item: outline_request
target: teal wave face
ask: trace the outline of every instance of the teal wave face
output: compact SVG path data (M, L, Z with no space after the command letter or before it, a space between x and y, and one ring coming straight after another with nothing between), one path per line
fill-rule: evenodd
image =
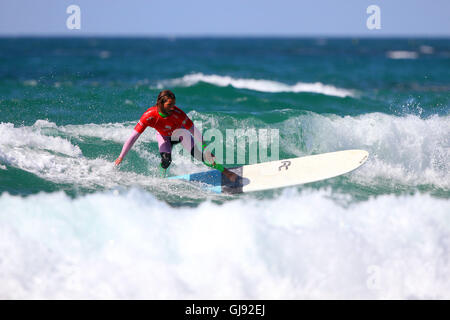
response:
M370 153L369 159L363 167L348 175L299 187L299 189L319 189L330 187L337 192L349 195L352 200L367 199L373 195L424 192L440 197L447 197L450 189L449 178L447 139L449 135L448 116L435 116L425 119L412 115L400 117L381 113L374 113L351 117L286 109L273 111L279 117L272 117L267 113L257 119L251 114L237 116L229 113L214 114L210 113L190 112L189 116L204 130L220 127L223 138L222 155L229 148L226 129L257 130L271 128L279 133L279 158L283 159L348 149L364 149ZM160 160L155 134L152 129L146 129L125 159L120 168L114 168L113 163L134 126L135 122L98 124L60 125L44 120L40 120L31 126L15 126L9 123L0 123L0 178L3 190L24 195L41 191L53 191L64 190L73 196L120 187L138 186L168 201L175 197L174 205L182 203L198 203L212 196L199 190L192 192L192 186L176 181L169 182L159 179L158 168ZM176 175L204 171L206 167L182 154L180 145L174 149L170 175ZM226 166L248 164L250 160L249 145L235 144L233 163L224 162ZM276 195L281 191L271 191L257 194L268 197ZM243 162L239 160L238 154L244 155ZM218 202L222 197L215 197Z

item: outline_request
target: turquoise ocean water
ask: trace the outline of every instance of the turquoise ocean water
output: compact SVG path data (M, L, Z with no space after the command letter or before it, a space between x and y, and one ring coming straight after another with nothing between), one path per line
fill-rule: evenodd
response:
M0 297L13 298L444 298L449 298L450 280L445 275L450 268L450 39L382 39L158 38L1 38L0 43L0 238ZM371 155L364 166L348 175L296 187L232 196L209 194L196 185L158 178L157 166L160 160L154 129L145 130L118 170L113 163L142 113L154 103L161 89L171 89L177 96L177 105L205 130L213 128L225 133L226 129L279 129L281 159L348 149L366 149ZM180 154L181 146L176 146L170 173L174 175L197 172L207 167Z

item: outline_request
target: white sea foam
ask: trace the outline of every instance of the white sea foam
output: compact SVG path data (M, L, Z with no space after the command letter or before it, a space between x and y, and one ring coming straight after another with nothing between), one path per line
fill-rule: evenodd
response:
M280 92L292 92L296 93L301 92L308 92L340 97L355 96L355 91L341 88L330 85L323 84L319 82L313 83L307 83L299 82L293 85L289 85L284 83L268 80L258 79L233 78L228 76L212 75L205 75L201 73L195 73L182 76L184 77L158 82L158 88L161 89L170 86L191 86L200 82L204 82L223 87L228 86L232 86L236 88L275 93Z
M304 115L298 116L285 121L279 126L280 132L286 136L281 146L287 152L300 156L305 155L305 150L300 147L306 148L308 153L318 153L349 149L364 149L370 152L369 161L351 176L355 179L359 179L361 182L374 183L375 178L385 178L409 185L431 184L450 189L450 116L436 116L425 119L412 115L400 117L378 113L367 114L355 117L345 116L346 117L321 115L310 112Z
M450 201L419 194L399 197L383 196L343 208L330 199L330 192L324 190L299 193L292 189L286 190L279 198L270 200L242 199L219 205L207 202L194 209L175 209L157 200L147 192L135 189L122 194L115 192L93 194L72 200L62 193L36 195L25 198L3 194L0 198L0 299L93 299L97 298L140 299L305 299L323 298L378 299L450 299L450 214Z
M45 120L39 120L33 126L15 127L10 123L0 123L0 162L32 173L44 179L57 183L65 183L90 188L110 188L118 186L137 186L164 190L177 182L173 180L162 187L156 171L159 161L159 155L150 153L141 144L155 139L153 134L147 134L140 138L134 147L148 162L148 171L153 172L152 176L147 176L133 172L117 170L112 162L102 158L91 159L84 157L76 143L68 140L75 138L81 141L87 137L94 137L104 140L110 140L123 144L131 133L133 126L118 124L110 124L98 125L92 124L59 126ZM190 161L183 168L190 165L190 171L197 166ZM173 173L177 174L179 169L174 169ZM62 137L65 133L70 138ZM191 198L196 196L190 195Z
M98 138L105 141L111 141L119 143L124 143L128 138L132 132L137 121L121 123L87 124L58 126L54 123L46 120L37 120L33 127L37 129L49 132L49 129L55 129L54 133L62 134L82 140L87 137L94 138ZM144 142L156 141L155 134L142 134L137 143Z
M446 189L450 189L450 116L436 116L424 119L411 115L400 117L378 113L367 114L355 117L348 116L324 115L309 112L277 124L271 124L271 128L279 129L282 139L279 144L282 152L296 156L350 149L364 149L370 152L369 162L349 176L354 182L372 185L376 185L379 178L387 179L393 183L415 186L425 184L433 185ZM143 187L158 186L160 180L130 172L114 169L112 162L102 158L90 159L83 156L77 142L89 138L96 138L106 141L112 141L120 145L124 143L132 130L134 123L96 124L72 125L59 126L44 120L39 120L31 127L15 127L11 124L0 123L0 163L16 167L33 173L47 180L60 183L69 183L89 187L101 186L107 188L119 185L137 185ZM148 169L152 176L157 176L158 153L148 150L148 143L153 144L156 151L157 149L154 133L146 132L139 139L133 148L140 156L148 162ZM230 127L243 128L265 125L251 120L238 121L216 117L207 118L193 111L190 116L197 120L203 120L208 127L221 128L228 123ZM170 172L174 175L204 170L204 166L197 161L192 162L189 156L180 157L181 145L174 148L174 162Z
M386 54L388 58L393 59L417 59L419 55L418 54L417 52L413 51L388 51Z
M38 82L37 80L33 79L29 80L22 81L24 82L22 83L26 86L30 86L33 87L37 86Z
M111 56L111 52L106 50L102 50L101 52L100 50L99 57L103 59L107 59Z
M420 47L420 52L424 54L433 54L434 52L434 48L432 46L422 45Z

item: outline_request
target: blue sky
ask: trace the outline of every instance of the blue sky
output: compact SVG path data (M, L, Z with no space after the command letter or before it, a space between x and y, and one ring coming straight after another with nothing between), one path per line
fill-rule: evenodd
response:
M439 36L450 37L450 0L325 0L221 0L86 0L0 0L0 35L52 35L75 36L103 35L112 36L118 35L153 36L334 36ZM69 30L66 26L67 13L66 8L72 4L77 4L81 9L81 30ZM367 7L374 4L381 8L381 30L367 30L366 21L369 16L366 12Z

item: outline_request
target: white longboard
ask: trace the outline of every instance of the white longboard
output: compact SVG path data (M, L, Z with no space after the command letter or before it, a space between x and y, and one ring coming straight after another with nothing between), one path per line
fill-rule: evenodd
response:
M280 160L238 167L228 169L238 175L239 179L232 183L218 171L214 170L170 178L174 179L182 179L204 183L209 190L220 193L241 193L278 188L297 185L318 181L338 176L354 170L363 164L368 158L368 152L364 150L345 150L343 151L333 152L309 156Z

